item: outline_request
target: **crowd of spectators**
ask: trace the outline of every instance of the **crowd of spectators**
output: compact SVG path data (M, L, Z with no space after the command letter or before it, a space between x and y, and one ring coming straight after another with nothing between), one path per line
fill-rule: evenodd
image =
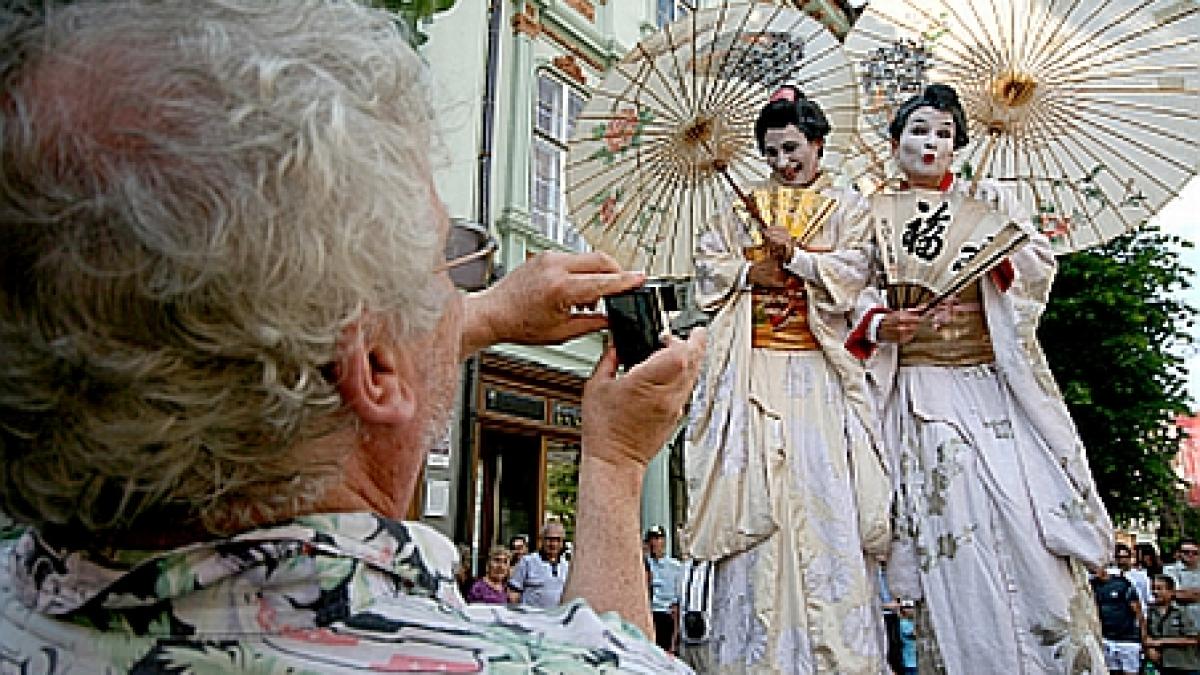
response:
M1193 539L1183 539L1175 551L1179 560L1160 566L1157 553L1150 544L1139 544L1135 550L1122 543L1117 544L1114 555L1115 567L1096 570L1091 581L1102 629L1107 667L1111 673L1130 673L1153 672L1177 675L1200 673L1200 574L1200 548Z
M1090 580L1102 627L1107 667L1111 673L1142 673L1148 670L1167 675L1200 674L1200 549L1194 540L1184 539L1176 549L1173 561L1163 566L1153 545L1142 543L1133 548L1123 543L1116 544L1113 567L1097 569ZM507 548L499 545L490 548L484 573L463 591L469 602L553 607L560 601L563 581L569 568L569 556L565 554L564 529L560 523L550 522L543 528L536 552L527 553L528 539L524 534L512 537ZM690 565L666 554L667 543L666 530L658 524L647 529L643 541L647 596L651 607L657 644L668 653L679 654L684 628L682 613L687 584L684 576ZM898 675L917 674L917 639L919 630L914 602L896 600L887 592L886 577L880 574L881 602L886 619L890 670Z

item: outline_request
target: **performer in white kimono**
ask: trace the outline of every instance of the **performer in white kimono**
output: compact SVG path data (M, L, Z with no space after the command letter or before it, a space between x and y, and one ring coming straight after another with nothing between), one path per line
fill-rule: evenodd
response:
M975 194L1018 222L1030 239L999 265L921 319L915 310L877 308L868 313L846 344L851 351L865 358L879 341L886 345L874 354L871 372L885 401L884 436L898 473L896 540L888 566L890 591L897 597L919 599L919 660L921 673L979 674L1106 673L1095 609L1083 566L1101 566L1114 546L1110 521L1097 495L1082 445L1036 339L1036 326L1049 295L1056 262L1047 239L1033 229L1008 192L985 180ZM896 159L907 180L900 190L917 190L919 214L907 222L892 210L892 222L903 231L886 231L885 205L900 200L887 192L872 197L873 220L885 278L889 235L896 256L929 256L956 227L970 226L953 220L954 192L969 192L970 182L952 178L948 171L955 150L967 144L966 121L954 89L934 84L900 107L889 129Z
M756 194L763 206L796 188L808 188L831 214L805 248L796 244L781 215L764 212L764 219L776 223L762 232L732 211L702 240L696 263L697 297L703 309L719 310L710 328L706 366L693 398L686 453L689 514L684 535L687 556L717 562L713 591L711 638L703 661L694 663L702 672L879 673L884 669L882 618L878 607L874 557L863 550L887 550L890 482L869 419L864 370L842 345L850 326L848 315L868 272L869 255L859 247L867 240L865 201L853 191L835 188L819 168L823 141L830 128L820 107L792 87L785 87L761 110L755 129L759 149L772 167L772 177Z

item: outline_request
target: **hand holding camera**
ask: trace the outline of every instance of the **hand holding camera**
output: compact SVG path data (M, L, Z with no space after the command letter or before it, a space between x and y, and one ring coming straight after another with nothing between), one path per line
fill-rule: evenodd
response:
M696 328L686 341L669 334L650 353L645 361L636 365L624 364L626 374L617 376L619 356L614 355L617 343L605 352L584 389L583 406L583 448L589 458L602 460L610 466L626 465L630 462L640 470L654 457L674 432L685 405L690 398L704 353L705 330Z
M466 295L462 353L468 355L479 349L501 342L524 344L555 344L605 328L608 323L606 317L594 309L603 294L620 292L643 283L644 275L639 272L626 272L607 254L597 252L578 254L543 252L511 271L492 287Z

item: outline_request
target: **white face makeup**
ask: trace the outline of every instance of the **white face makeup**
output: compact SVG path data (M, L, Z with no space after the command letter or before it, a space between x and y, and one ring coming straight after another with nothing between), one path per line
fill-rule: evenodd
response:
M819 167L819 155L821 141L810 142L795 125L789 125L783 128L766 129L763 139L764 158L771 167L774 177L783 184L793 186L806 186L812 183L816 177Z
M894 148L894 152L897 163L909 182L914 186L936 188L950 167L954 152L955 128L952 113L925 106L917 109L911 113Z

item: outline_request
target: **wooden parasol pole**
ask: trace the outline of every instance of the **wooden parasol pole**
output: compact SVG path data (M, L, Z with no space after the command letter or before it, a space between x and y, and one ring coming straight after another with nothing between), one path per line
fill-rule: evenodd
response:
M975 198L980 180L989 167L993 152L997 141L1002 131L997 128L989 128L988 139L983 151L980 163L975 172L968 193L970 197Z

